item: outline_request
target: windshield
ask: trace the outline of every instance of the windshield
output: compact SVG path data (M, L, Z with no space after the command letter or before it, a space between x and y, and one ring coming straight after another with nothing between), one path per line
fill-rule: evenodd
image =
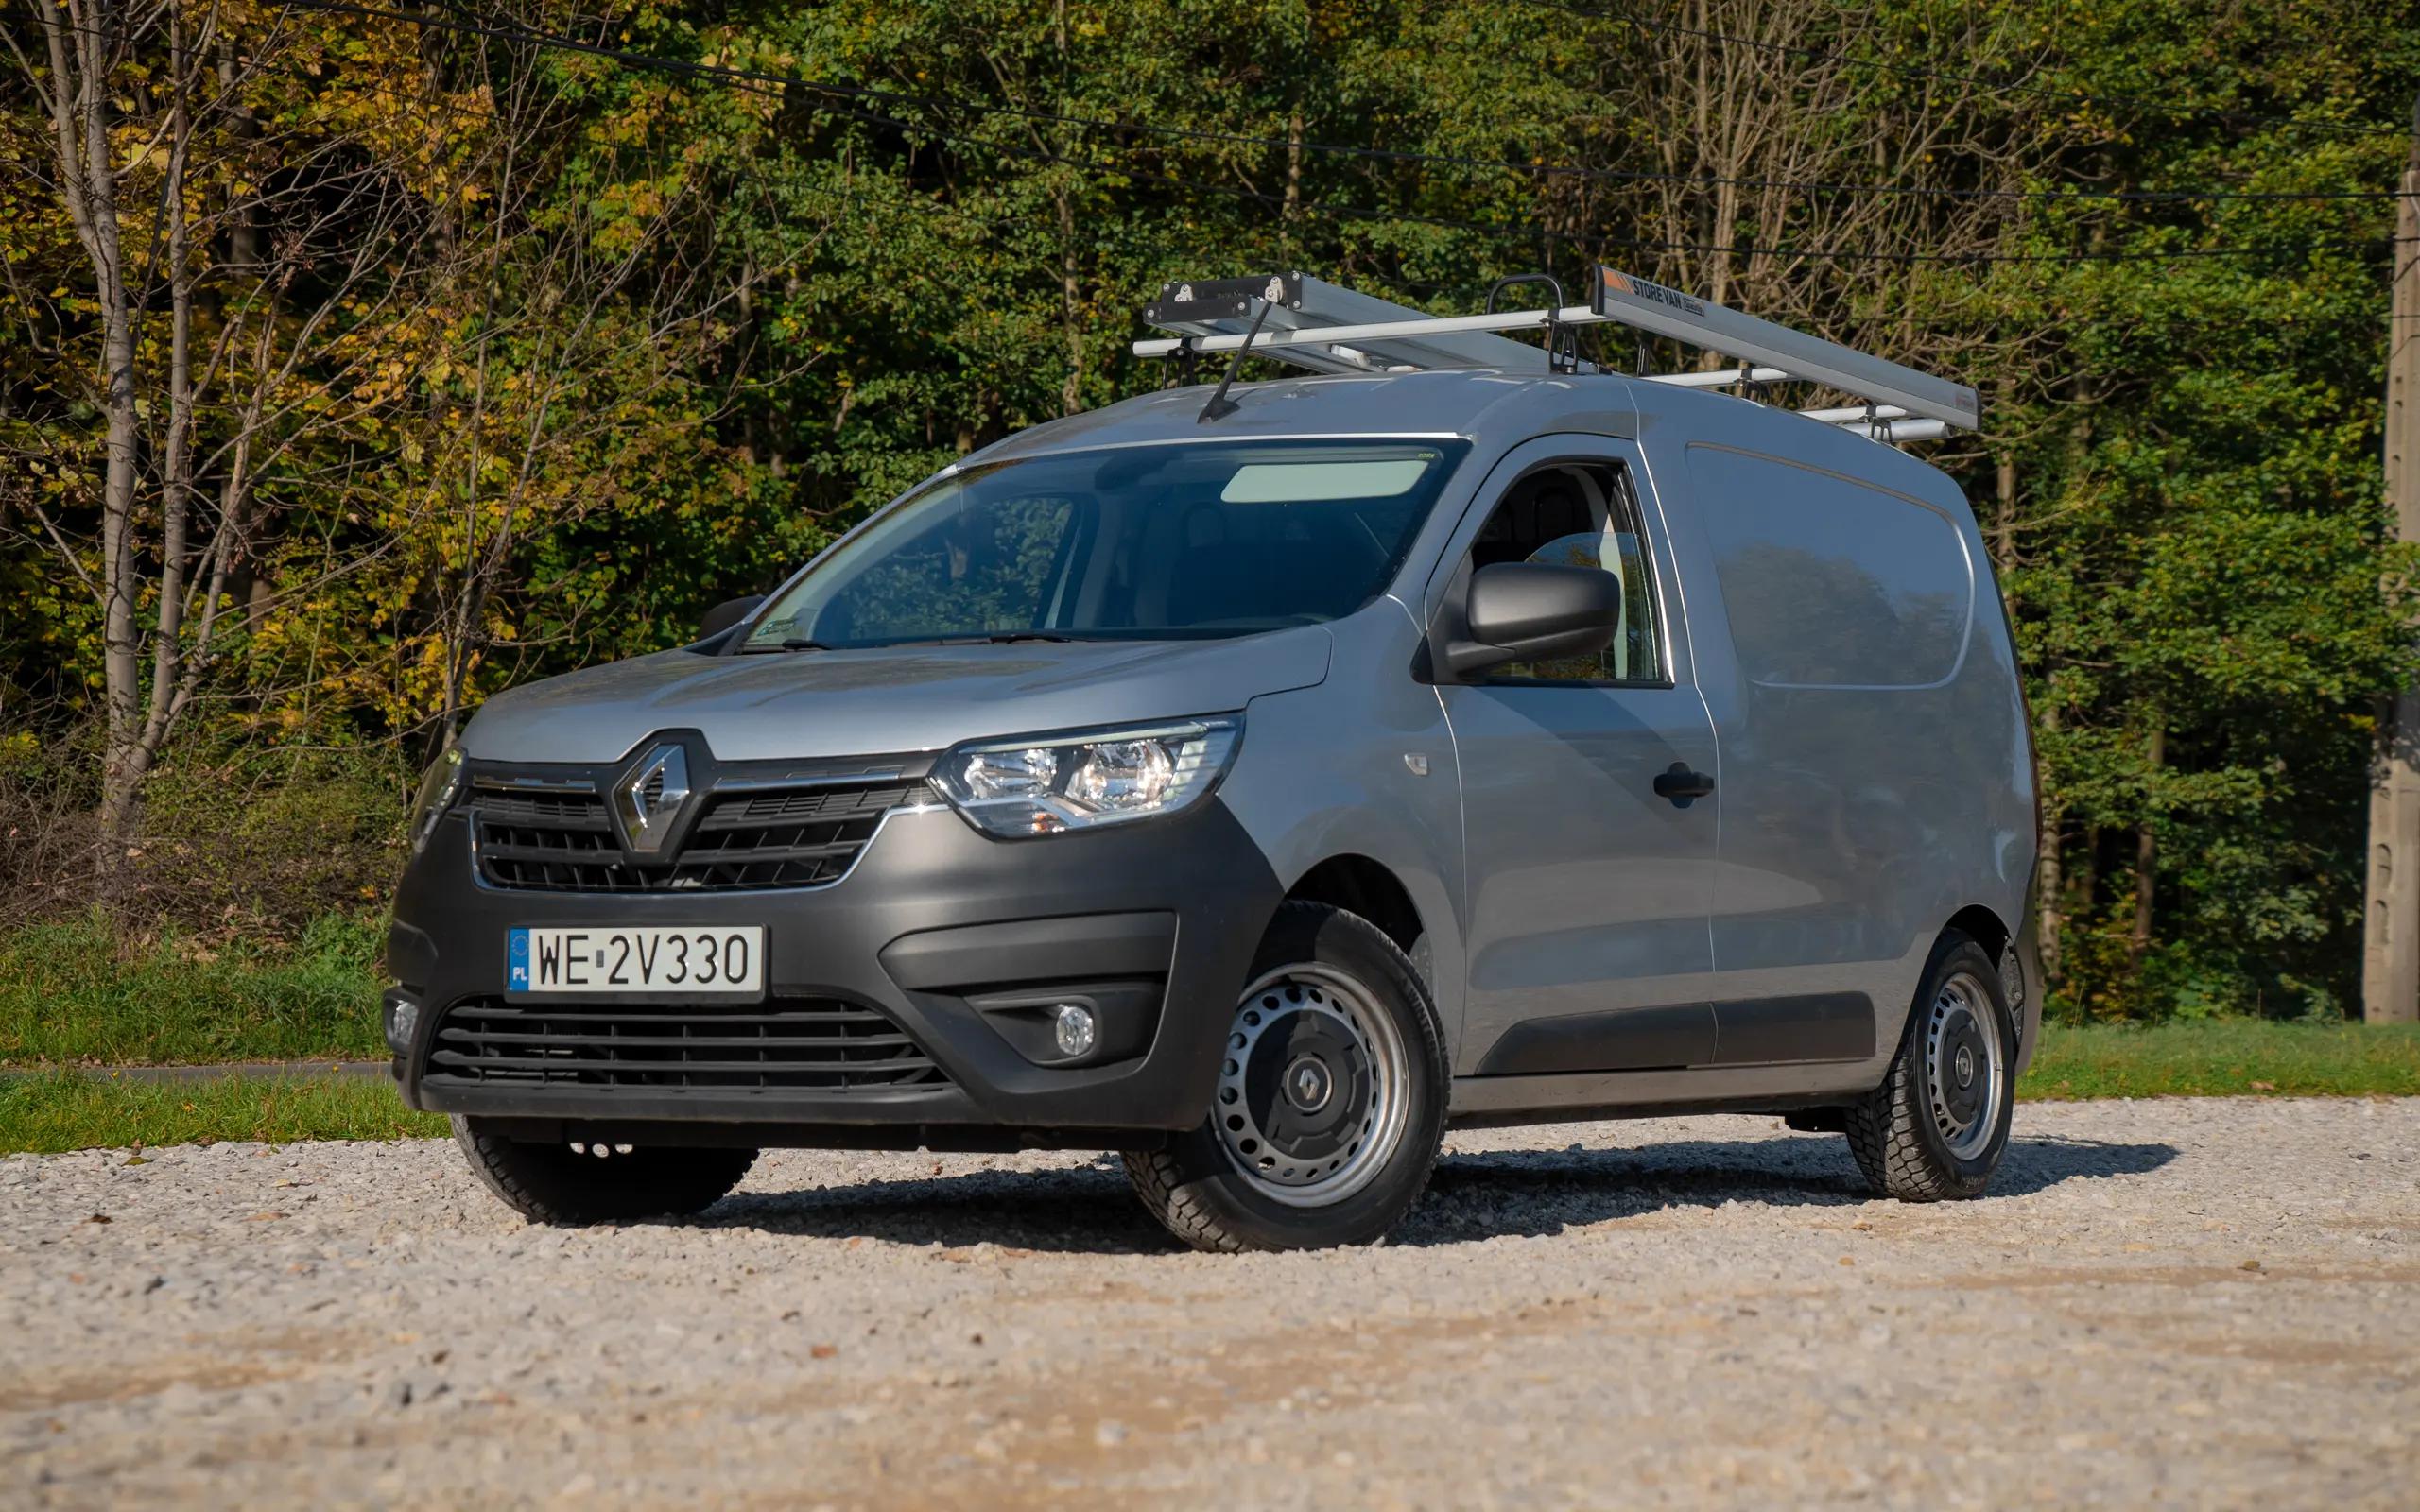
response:
M1464 444L1460 442L1235 442L1174 444L1058 455L973 467L935 481L832 552L771 604L741 649L842 648L965 638L1160 639L1236 636L1340 618L1376 596L1392 579Z

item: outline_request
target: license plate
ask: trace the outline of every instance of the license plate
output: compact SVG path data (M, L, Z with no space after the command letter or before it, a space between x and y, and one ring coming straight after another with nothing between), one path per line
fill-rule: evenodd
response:
M509 931L508 992L533 994L763 995L764 928L754 925L713 928L684 927L596 928L523 927Z

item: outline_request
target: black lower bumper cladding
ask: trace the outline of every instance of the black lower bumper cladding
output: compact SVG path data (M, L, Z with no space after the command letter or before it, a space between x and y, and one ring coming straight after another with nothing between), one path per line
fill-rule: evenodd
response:
M1173 819L1023 841L987 838L946 809L894 814L845 879L823 887L706 893L576 894L490 887L475 874L468 820L458 813L441 822L400 888L388 953L396 988L386 1008L400 1087L413 1108L511 1120L541 1138L637 1125L696 1143L891 1144L994 1148L1028 1143L1123 1144L1199 1124L1207 1111L1233 1003L1280 893L1260 850L1216 799ZM535 997L505 993L508 932L515 927L765 927L763 1001ZM1080 1002L1099 1022L1095 1045L1080 1057L1059 1054L1047 1016L1063 1001Z

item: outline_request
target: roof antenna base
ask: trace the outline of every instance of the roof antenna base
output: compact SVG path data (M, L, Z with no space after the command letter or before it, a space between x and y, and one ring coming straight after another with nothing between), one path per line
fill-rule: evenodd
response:
M1242 343L1237 347L1219 385L1197 417L1197 423L1206 423L1221 419L1236 410L1240 406L1228 398L1228 392L1237 376L1241 366L1272 306L1270 301L1256 301L1257 308Z

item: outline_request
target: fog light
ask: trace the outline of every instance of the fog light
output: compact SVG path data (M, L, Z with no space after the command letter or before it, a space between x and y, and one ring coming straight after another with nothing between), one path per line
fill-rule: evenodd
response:
M1056 1046L1066 1057L1079 1057L1090 1052L1096 1043L1097 1028L1094 1015L1090 1009L1075 1004L1059 1004L1053 1011Z
M398 1054L406 1054L411 1050L418 1013L418 1003L400 992L390 992L386 999L387 1013L386 1039L391 1050Z

